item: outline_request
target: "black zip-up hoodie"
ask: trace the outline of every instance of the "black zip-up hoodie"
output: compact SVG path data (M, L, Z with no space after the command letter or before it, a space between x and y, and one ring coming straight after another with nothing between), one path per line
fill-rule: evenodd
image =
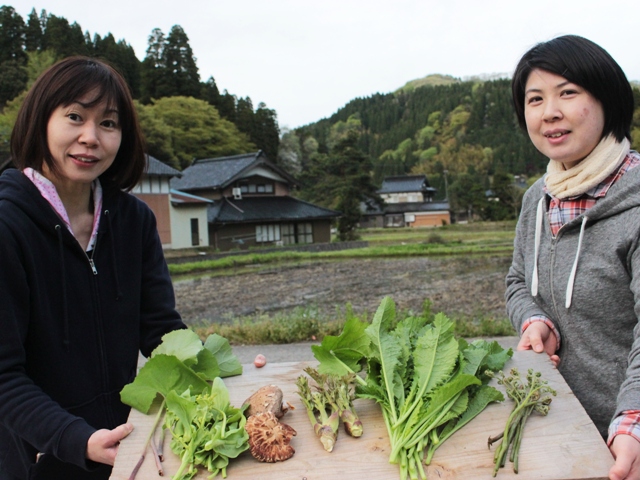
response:
M120 402L119 391L135 377L139 350L147 357L160 342L163 334L185 326L175 308L174 293L158 235L154 215L146 205L133 196L103 184L103 202L98 236L93 252L86 253L29 179L18 170L10 169L0 176L0 480L38 478L71 480L109 478L110 468L85 459L87 439L99 428L111 429L127 421L129 408ZM35 464L37 452L44 453Z

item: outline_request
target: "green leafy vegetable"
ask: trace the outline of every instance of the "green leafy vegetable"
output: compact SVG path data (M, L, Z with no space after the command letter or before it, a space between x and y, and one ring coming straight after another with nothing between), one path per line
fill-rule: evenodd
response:
M181 392L190 389L193 394L200 393L210 385L208 383L218 377L224 378L242 373L242 366L234 355L227 340L216 334L211 334L204 344L195 332L186 329L171 332L163 336L161 344L152 352L151 357L140 370L134 382L125 386L121 392L121 401L146 414L158 394L165 398L172 391Z
M122 402L146 414L148 413L155 399L160 395L163 399L153 426L143 447L140 458L129 479L134 479L145 457L146 451L165 407L171 404L175 415L180 417L184 422L192 416L194 406L187 405L188 401L177 400L186 391L191 400L214 396L219 399L228 399L228 393L220 378L241 374L242 366L234 355L227 340L216 334L209 335L204 345L196 333L186 328L168 333L162 337L162 342L153 352L132 383L125 386L120 393ZM225 472L228 461L219 456L205 464L209 468L217 465L216 470ZM209 382L214 384L214 392ZM225 391L221 392L220 383Z
M172 480L190 479L198 473L197 465L201 465L212 473L210 479L220 474L226 479L226 470L230 458L235 458L241 453L249 448L248 435L245 429L246 420L242 409L235 408L230 405L228 391L220 378L215 378L210 391L206 390L200 394L192 396L189 389L179 396L174 390L168 394L166 400L167 413L165 418L164 427L170 431L172 436L171 449L181 460L181 465Z
M454 338L452 321L440 313L434 317L408 317L396 323L394 301L387 296L382 301L370 325L357 321L347 322L340 336L332 337L313 348L314 355L320 363L318 370L325 374L359 374L365 364L366 377L355 376L359 383L356 393L357 397L373 399L380 404L389 435L391 446L390 462L400 464L400 479L426 479L423 463L429 464L434 452L444 441L474 418L491 402L503 400L502 393L487 384L490 378L485 372L499 370L512 355L512 351L503 349L497 342L475 341L470 344L464 340Z

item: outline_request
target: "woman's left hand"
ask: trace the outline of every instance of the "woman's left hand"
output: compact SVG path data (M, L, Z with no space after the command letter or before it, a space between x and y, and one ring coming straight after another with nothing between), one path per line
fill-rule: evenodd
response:
M609 475L609 480L640 480L640 442L630 435L624 434L619 434L614 439L610 447L610 450L616 461L614 465L610 470Z

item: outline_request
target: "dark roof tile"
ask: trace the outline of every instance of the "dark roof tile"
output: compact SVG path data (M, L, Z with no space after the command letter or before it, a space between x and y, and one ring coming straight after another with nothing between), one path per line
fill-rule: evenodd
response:
M145 174L150 175L159 176L174 177L178 177L183 176L181 172L169 166L155 158L151 156L147 155L148 160L147 165L145 169Z
M295 221L333 218L339 216L339 212L323 208L289 196L267 196L263 197L244 197L238 200L225 198L217 201L208 208L208 222L213 223L252 223L260 221Z
M414 175L412 176L404 176L388 177L384 179L381 189L377 192L381 194L395 193L423 191L432 190L427 180L425 175Z

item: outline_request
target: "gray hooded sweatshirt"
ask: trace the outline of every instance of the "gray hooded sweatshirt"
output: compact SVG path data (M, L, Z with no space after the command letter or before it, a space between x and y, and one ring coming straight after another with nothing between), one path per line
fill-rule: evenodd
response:
M552 236L548 216L549 198L543 192L544 181L540 179L525 193L521 214L517 225L513 261L506 279L506 299L508 315L517 331L521 332L524 320L536 315L542 315L552 320L561 335L559 371L605 439L610 421L625 410L640 410L640 283L640 166L626 172L592 208L561 228L556 237ZM537 276L537 288L532 284Z

